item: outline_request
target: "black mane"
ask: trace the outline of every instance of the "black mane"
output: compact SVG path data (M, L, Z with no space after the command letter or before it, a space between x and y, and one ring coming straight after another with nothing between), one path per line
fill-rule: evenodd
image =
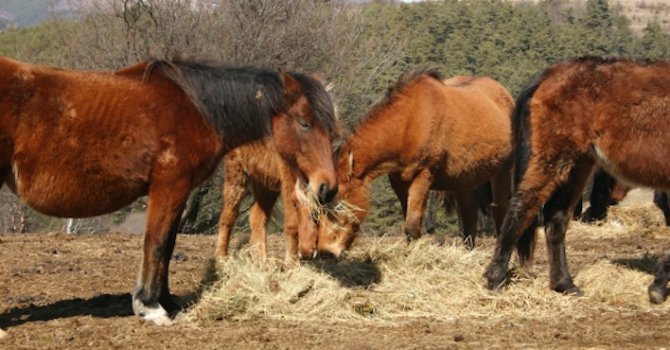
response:
M319 81L303 73L291 72L293 73L288 73L299 82L302 88L304 94L307 98L317 121L330 137L332 141L340 137L334 105L330 95Z
M237 67L190 62L155 60L149 63L145 72L145 77L149 77L155 69L171 80L185 92L200 112L216 129L229 149L244 143L271 135L271 117L288 109L280 72L274 69L251 67ZM290 73L302 86L303 91L313 109L316 119L328 133L334 135L337 131L332 101L322 85L306 75L298 73Z

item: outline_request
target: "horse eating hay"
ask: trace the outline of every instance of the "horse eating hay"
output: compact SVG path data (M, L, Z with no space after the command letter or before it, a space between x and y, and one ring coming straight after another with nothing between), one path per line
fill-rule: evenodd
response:
M532 255L532 249L537 223L535 218L539 210L543 211L550 270L550 286L555 291L572 294L582 294L574 284L568 269L564 240L569 218L596 163L611 174L626 181L655 188L670 189L670 163L666 158L670 146L670 63L662 61L640 61L586 57L555 65L545 70L540 77L519 95L514 116L515 152L517 189L511 201L490 263L484 275L490 289L499 288L507 279L509 262L513 248L517 243L521 264L526 264ZM667 297L667 287L670 259L670 254L659 261L655 279L648 291L651 302L660 303Z
M298 229L300 225L313 224L309 213L304 206L298 203L295 193L296 178L282 159L278 155L272 143L271 137L235 148L223 158L223 206L221 212L216 256L219 260L227 257L230 238L236 220L239 214L239 207L248 188L253 198L253 203L249 212L250 236L250 243L259 259L265 260L267 256L267 234L266 227L277 198L281 194L284 213L284 233L287 239L286 262L293 262L298 256Z
M237 147L226 155L223 160L223 204L219 221L219 232L216 250L216 258L221 260L227 258L230 238L236 220L239 214L239 207L246 192L247 186L253 198L253 203L249 212L250 243L259 259L267 260L267 225L278 197L281 193L284 216L284 234L287 238L286 263L294 263L298 257L298 229L314 231L312 216L309 208L299 202L296 192L297 188L303 189L304 179L297 178L288 163L279 156L270 137ZM320 101L324 109L336 111L336 107L327 92L332 89L332 85L328 85L325 90L311 89L306 92L315 100ZM330 134L332 144L339 136L339 124L338 129ZM312 74L313 79L323 83L322 77ZM332 198L326 198L327 202Z
M372 179L388 173L392 186L401 201L405 218L404 231L410 241L421 235L421 223L427 196L430 189L454 191L463 223L466 244L474 247L478 209L475 197L475 188L491 180L493 194L493 215L499 228L511 187L511 126L510 117L514 101L508 91L496 81L487 77L456 77L443 81L435 71L410 71L403 75L389 91L383 101L374 106L341 148L338 163L339 198L353 207L354 217L350 215L321 219L319 233L303 238L301 231L300 245L303 256L308 256L313 249L338 256L350 246L358 229L370 206L369 189Z
M305 92L311 89L323 90L321 84L299 73L289 74L270 69L222 67L190 62L155 61L142 63L114 72L85 72L47 68L0 57L0 178L28 205L48 215L64 217L83 217L103 214L119 209L141 196L148 195L148 217L144 239L143 260L132 304L134 313L159 325L171 322L168 312L177 309L168 290L168 266L175 245L178 221L190 191L209 177L225 153L238 145L266 137L272 133L275 147L297 176L308 179L311 189L324 200L336 191L336 180L333 168L330 135L336 131L334 111L321 101L316 101Z

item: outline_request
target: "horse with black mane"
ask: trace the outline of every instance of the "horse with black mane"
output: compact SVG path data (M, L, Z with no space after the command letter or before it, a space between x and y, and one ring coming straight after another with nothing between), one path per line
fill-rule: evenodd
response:
M550 268L550 288L561 293L582 294L574 284L568 269L564 240L571 214L595 165L599 165L609 173L628 182L659 189L670 189L670 163L667 158L670 140L670 62L586 57L555 65L545 70L538 79L523 91L518 98L513 120L515 140L515 180L518 185L506 214L501 233L498 238L492 260L484 275L490 289L497 289L507 280L509 259L516 244L522 265L527 265L532 257L538 211L542 210ZM654 282L648 288L650 300L658 304L667 298L667 287L670 259L670 255L659 260Z
M145 62L114 72L86 72L49 68L0 58L0 177L25 203L45 214L62 217L84 217L104 214L121 208L141 196L148 195L147 223L144 237L143 260L132 303L135 314L159 324L171 323L170 312L178 309L168 290L168 266L174 249L179 219L190 191L210 176L225 153L239 145L273 135L274 146L298 178L309 182L309 187L325 202L337 189L330 141L336 130L334 113L328 101L315 100L315 91L324 91L320 83L301 73L283 73L273 69L246 67L228 67L190 62L174 62L159 60Z
M230 240L243 198L248 192L253 200L249 213L249 221L250 231L249 242L257 258L267 260L267 226L276 202L280 195L283 208L283 231L287 240L286 263L294 263L300 258L298 250L299 229L315 230L315 223L309 208L300 203L296 195L296 188L303 188L301 179L297 178L288 163L278 155L271 136L238 147L228 153L222 160L223 179L222 190L224 199L219 220L219 231L216 250L216 258L220 260L227 258ZM337 110L327 95L315 99L321 101L328 110ZM319 75L311 75L320 82L325 83ZM339 130L333 133L333 137L339 136ZM325 89L331 89L330 85Z

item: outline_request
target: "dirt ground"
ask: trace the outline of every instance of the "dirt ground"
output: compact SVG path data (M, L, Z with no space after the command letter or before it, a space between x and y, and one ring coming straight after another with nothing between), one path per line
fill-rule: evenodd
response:
M114 233L99 235L84 235L46 234L0 235L0 327L8 332L0 342L1 349L220 349L224 348L255 349L325 348L332 349L400 349L489 348L661 348L670 345L670 334L666 323L670 312L665 308L653 313L646 312L614 313L605 309L586 318L546 319L489 319L466 317L447 322L428 319L411 319L392 323L358 322L294 322L259 319L248 321L218 321L198 327L178 321L169 327L158 327L147 323L132 315L130 294L138 271L142 236ZM180 235L171 267L171 288L184 305L197 298L199 288L214 249L215 236ZM649 254L657 254L662 251L659 247L670 247L670 236L663 238L642 235L634 238L596 240L580 239L574 236L568 238L569 257L573 273L603 257L644 260ZM273 235L270 241L273 254L280 255L283 248L282 236ZM546 273L545 253L540 251L538 263L540 273ZM480 249L491 250L493 239L482 239Z

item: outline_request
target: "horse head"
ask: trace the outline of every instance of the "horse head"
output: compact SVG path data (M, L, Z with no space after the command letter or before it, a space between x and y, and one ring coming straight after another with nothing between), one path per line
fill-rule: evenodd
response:
M287 161L298 180L307 184L312 195L317 198L320 204L330 203L337 192L337 180L332 157L332 141L338 137L337 123L332 100L321 83L317 79L298 73L280 73L288 106L284 111L272 117L272 126L273 140L277 151L283 159Z
M366 179L355 176L353 171L354 157L353 152L345 150L340 154L338 166L338 190L336 198L333 204L313 217L316 224L302 223L299 232L299 250L302 257L313 257L317 251L319 255L332 255L338 258L351 246L360 228L360 223L367 213L370 206L369 195L369 183Z

